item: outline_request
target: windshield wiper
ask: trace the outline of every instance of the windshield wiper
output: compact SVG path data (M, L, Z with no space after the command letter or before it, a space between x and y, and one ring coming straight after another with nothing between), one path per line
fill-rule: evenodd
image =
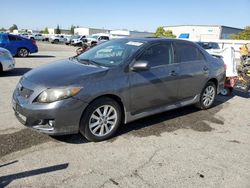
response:
M74 57L69 57L69 60L75 60L79 61L79 60L78 56L72 56Z
M81 59L77 58L77 60L84 64L90 64L95 65L100 67L101 65L97 62L93 60L89 59ZM83 63L86 62L88 63Z

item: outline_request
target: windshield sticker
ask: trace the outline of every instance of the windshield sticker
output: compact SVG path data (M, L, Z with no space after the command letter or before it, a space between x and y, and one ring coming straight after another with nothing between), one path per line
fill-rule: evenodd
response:
M125 44L129 45L136 46L140 46L144 43L138 42L130 41Z

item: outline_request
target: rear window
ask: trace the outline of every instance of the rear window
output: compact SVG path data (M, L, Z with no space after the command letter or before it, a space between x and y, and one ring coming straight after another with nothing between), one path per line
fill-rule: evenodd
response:
M178 43L176 45L175 43L175 48L176 62L178 63L182 62L186 62L195 61L204 60L204 57L200 50L196 47L192 45L188 44L184 44Z
M219 45L217 44L219 43L211 42L197 42L197 44L198 44L203 48L207 50L210 49L220 49Z

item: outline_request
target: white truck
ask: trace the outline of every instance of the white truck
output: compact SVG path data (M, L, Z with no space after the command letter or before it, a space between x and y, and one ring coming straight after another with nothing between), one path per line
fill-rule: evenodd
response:
M45 39L45 38L42 34L38 33L32 33L34 34L29 34L27 37L30 39L35 40L39 40L44 41Z
M85 43L87 43L87 37L85 35L81 35L83 36L80 36L71 40L71 45L76 46L81 46Z
M64 43L66 41L66 37L65 39L64 35L55 35L57 36L52 36L49 38L49 42L57 44L60 43Z
M94 34L87 38L88 41L86 42L90 45L94 42L98 42L96 43L101 42L108 41L110 39L109 34L103 33L97 33L99 34Z

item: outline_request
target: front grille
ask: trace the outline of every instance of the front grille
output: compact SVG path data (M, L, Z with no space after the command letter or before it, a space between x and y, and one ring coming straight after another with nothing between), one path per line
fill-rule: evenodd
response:
M18 94L23 97L25 98L29 98L31 96L33 92L34 91L26 88L24 88L24 87L20 85L17 89L18 89Z

